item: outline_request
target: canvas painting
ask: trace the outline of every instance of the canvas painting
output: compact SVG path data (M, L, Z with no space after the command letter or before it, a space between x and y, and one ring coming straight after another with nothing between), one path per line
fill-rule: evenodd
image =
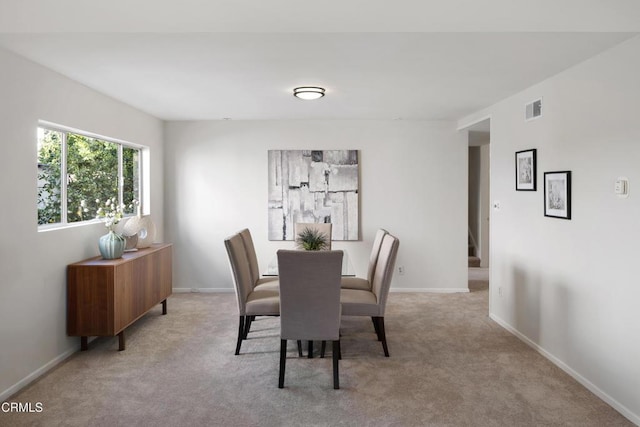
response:
M268 150L268 230L269 240L294 240L294 224L298 222L319 223L332 223L332 240L359 240L359 159L357 150Z

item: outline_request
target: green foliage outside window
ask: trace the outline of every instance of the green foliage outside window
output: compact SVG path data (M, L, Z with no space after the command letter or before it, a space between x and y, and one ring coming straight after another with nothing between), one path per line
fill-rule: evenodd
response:
M123 202L125 206L124 211L125 214L132 214L136 213L136 205L133 201L139 201L139 173L140 151L137 149L127 147L123 147Z
M61 184L61 161L62 133L60 132L40 128L38 142L38 224L41 225L61 222L61 196L60 192Z
M119 168L119 144L78 134L40 128L38 146L38 225L63 222L61 197L62 191L62 148L66 134L66 222L71 223L95 219L98 209L108 199L119 200ZM122 147L122 173L123 177L122 188L122 203L126 206L125 213L134 213L133 199L139 200L138 176L139 150L128 147Z
M69 133L67 137L67 222L72 223L96 218L99 203L112 198L118 199L118 148L117 144Z

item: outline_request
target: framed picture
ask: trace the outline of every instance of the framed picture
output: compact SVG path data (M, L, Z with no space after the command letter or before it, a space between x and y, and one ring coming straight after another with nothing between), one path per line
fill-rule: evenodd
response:
M537 174L536 163L536 149L530 149L528 150L520 151L515 153L516 169L516 191L536 191L536 178Z
M544 216L565 219L571 219L571 171L559 171L555 172L544 172Z

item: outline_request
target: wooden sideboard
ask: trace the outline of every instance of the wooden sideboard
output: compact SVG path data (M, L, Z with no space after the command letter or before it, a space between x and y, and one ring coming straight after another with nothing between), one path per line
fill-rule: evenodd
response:
M122 258L107 261L101 257L96 257L72 264L67 266L67 330L68 336L81 336L81 350L88 349L88 336L119 336L119 351L125 350L125 329L157 304L161 303L164 315L167 311L166 301L172 292L172 244L155 244L148 248L125 253Z

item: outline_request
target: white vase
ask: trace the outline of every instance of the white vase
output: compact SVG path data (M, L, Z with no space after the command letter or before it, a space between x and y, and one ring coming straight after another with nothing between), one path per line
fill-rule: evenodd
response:
M137 234L138 238L136 248L146 248L152 245L155 241L156 229L155 225L148 214L147 216L136 216L128 219L123 228L123 234L129 236Z

